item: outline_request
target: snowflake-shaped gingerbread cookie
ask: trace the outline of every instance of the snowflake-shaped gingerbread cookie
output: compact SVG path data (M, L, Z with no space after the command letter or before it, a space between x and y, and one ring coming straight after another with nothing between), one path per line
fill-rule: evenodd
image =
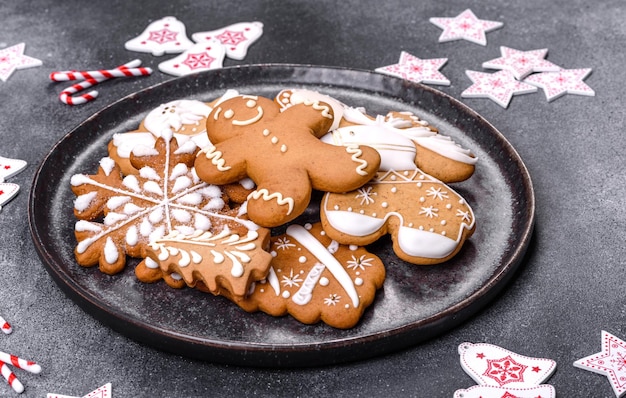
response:
M195 173L193 166L197 148L193 141L186 141L181 147L171 135L163 134L156 142L154 147L135 147L131 156L131 162L139 171L138 175L123 175L118 165L109 157L102 158L96 175L77 174L71 177L71 188L77 196L74 205L74 213L79 220L76 224L75 233L78 243L75 252L78 263L84 266L99 265L101 271L110 274L118 273L125 267L127 254L133 257L145 257L145 249L150 242L176 231L185 234L191 234L198 230L216 232L225 228L249 230L257 228L254 224L239 217L237 209L230 209L220 188L201 181Z

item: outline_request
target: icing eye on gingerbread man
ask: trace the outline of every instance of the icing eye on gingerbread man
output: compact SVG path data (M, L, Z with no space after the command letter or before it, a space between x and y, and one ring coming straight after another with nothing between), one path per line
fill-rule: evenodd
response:
M324 102L312 101L292 106L281 112L279 105L267 98L258 96L238 96L219 103L207 118L207 135L212 144L202 150L195 161L196 170L199 177L209 183L223 185L249 177L256 183L257 189L248 196L247 212L250 219L261 226L274 227L294 219L304 211L309 203L313 189L330 192L344 192L358 188L371 179L378 169L381 157L374 149L364 146L353 145L340 147L321 142L318 138L327 133L333 122L333 109Z

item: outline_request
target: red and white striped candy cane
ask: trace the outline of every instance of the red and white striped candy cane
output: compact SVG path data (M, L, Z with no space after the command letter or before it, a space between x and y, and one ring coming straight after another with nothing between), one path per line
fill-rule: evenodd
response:
M33 361L25 360L14 355L10 354L0 351L0 362L6 363L35 374L39 374L42 370L40 365Z
M88 79L82 82L73 85L63 90L59 95L59 99L66 104L71 105L78 105L86 103L95 99L98 95L98 90L92 90L86 93L81 94L75 97L72 95L77 93L108 79L104 78L100 80L98 79Z
M70 71L66 71L52 72L49 77L52 81L61 82L59 81L82 80L89 80L87 79L102 80L117 77L122 77L145 76L152 74L152 68L139 67L141 64L141 60L136 59L114 69L87 71L78 71L74 70Z
M111 78L117 77L146 76L152 73L152 68L137 68L142 62L137 59L110 70L86 71L72 71L54 72L50 74L50 79L54 81L85 80L65 89L60 93L59 98L63 103L70 105L77 105L84 104L93 100L98 96L98 91L94 90L74 96L74 94L78 93Z
M0 317L0 329L1 329L3 333L8 334L12 333L12 328L10 324L1 316Z
M17 378L7 365L5 362L0 361L0 371L2 375L6 380L9 385L18 393L22 393L24 390L24 386Z

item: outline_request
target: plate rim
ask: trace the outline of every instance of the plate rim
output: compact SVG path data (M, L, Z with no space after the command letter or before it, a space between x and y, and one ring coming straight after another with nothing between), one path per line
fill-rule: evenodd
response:
M497 295L513 277L522 262L531 240L535 223L535 193L530 174L520 155L501 132L478 113L463 103L447 94L427 86L369 70L333 66L271 63L239 65L197 73L161 82L125 96L101 108L67 132L52 146L37 168L31 186L28 203L28 223L35 249L47 271L66 294L85 311L121 334L148 344L155 348L180 354L180 352L167 350L167 343L173 338L201 347L199 356L187 355L199 359L228 364L279 367L286 366L303 366L302 360L306 359L304 366L324 365L363 359L409 347L430 339L444 331L452 330L475 314ZM36 224L35 209L41 172L60 145L71 138L86 123L103 113L138 96L144 95L155 89L177 84L188 79L224 73L236 74L259 69L299 69L377 75L402 85L426 91L435 96L442 96L464 112L489 128L513 156L516 167L524 179L520 182L527 193L525 210L527 214L519 243L507 257L506 264L499 263L497 269L479 288L466 298L428 317L406 325L351 338L342 338L313 343L263 344L220 339L202 339L180 334L173 336L170 330L148 325L149 337L123 327L128 323L137 325L137 319L125 313L116 313L114 319L110 319L113 309L103 303L80 286L71 287L67 284L68 276L50 265L54 261L42 241ZM369 343L371 348L366 354L357 355L345 348L358 343ZM330 350L341 355L325 360L311 360L309 352L326 352ZM242 350L246 352L242 357L230 358L233 354ZM452 318L452 326L442 327L441 323ZM405 333L416 338L409 338L410 342L401 342ZM413 336L419 328L420 337ZM214 354L207 357L206 353Z

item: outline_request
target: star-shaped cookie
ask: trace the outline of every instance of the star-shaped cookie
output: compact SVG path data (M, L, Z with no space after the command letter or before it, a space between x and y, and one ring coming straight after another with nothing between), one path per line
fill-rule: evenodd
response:
M471 42L485 46L487 42L486 37L486 33L504 26L502 22L478 19L474 13L469 9L467 9L454 18L430 18L429 21L443 30L438 40L440 42L445 42L463 39Z
M396 64L386 66L375 69L375 71L418 83L445 85L450 85L450 81L438 70L447 62L448 58L421 59L402 50L400 57L399 62Z
M538 90L535 86L516 80L512 73L508 71L499 71L495 73L484 73L475 71L467 70L466 73L473 83L473 84L461 93L462 98L487 98L492 100L504 108L508 107L513 95L532 93Z

